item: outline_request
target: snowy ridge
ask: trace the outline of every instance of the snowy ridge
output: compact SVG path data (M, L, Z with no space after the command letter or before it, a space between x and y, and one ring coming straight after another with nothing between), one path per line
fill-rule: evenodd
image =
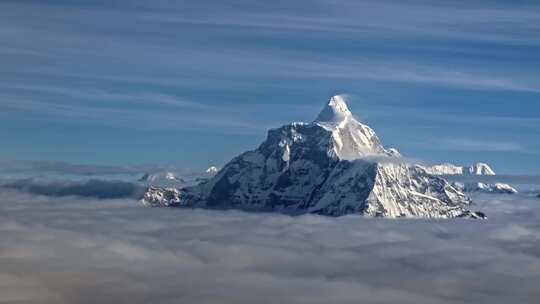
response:
M475 182L463 183L459 182L455 182L451 184L457 189L463 192L481 192L497 194L513 194L518 192L516 189L509 185L504 183L491 183Z
M429 167L425 167L425 170L429 173L435 175L461 175L465 173L463 172L468 172L468 170L464 170L464 166L458 166L451 164L447 163L443 163L445 164L436 165Z
M248 210L281 212L292 214L313 213L336 216L354 213L368 216L446 218L461 217L484 218L483 214L469 211L468 207L471 203L470 199L441 178L431 174L421 166L407 164L401 161L383 161L401 157L396 149L385 149L372 129L356 120L341 97L333 96L313 123L294 123L270 130L266 139L257 149L243 153L230 161L212 178L195 186L178 189L150 188L143 199L146 205L213 208L236 208Z
M174 187L178 187L182 186L186 183L184 179L178 176L174 172L164 171L166 172L147 173L142 176L138 181L147 185L148 186L157 186Z
M381 154L390 156L394 155L394 152L386 151L383 147L374 131L368 126L361 123L354 118L343 98L339 95L331 98L327 105L326 105L313 123L331 132L333 143L333 148L334 152L340 159L347 160L354 160L365 156Z
M210 176L212 176L216 175L219 170L217 167L213 166L210 167L204 172Z
M485 163L480 162L469 166L459 166L448 163L426 167L425 168L429 173L437 175L495 175L495 173L489 165Z
M216 166L211 166L205 170L197 171L185 171L181 172L175 171L160 171L152 173L147 173L137 180L138 182L143 184L149 187L178 188L196 185L197 184L206 181L216 175L219 170Z
M144 205L151 207L165 207L174 206L181 203L181 190L176 188L171 187L167 188L163 188L154 186L150 186L143 196L141 200Z
M495 172L485 163L476 163L468 168L469 174L476 175L495 175Z
M494 176L496 175L493 169L488 164L480 162L467 167L468 166L458 166L446 163L429 167L425 167L425 170L431 174L436 175L450 175L473 176L475 175L480 176L482 175L487 176ZM453 182L453 186L463 192L481 192L503 194L511 194L519 192L509 184L501 183L465 182L467 183L457 182Z
M324 123L339 124L350 117L352 117L352 114L349 109L345 101L341 95L337 95L330 98L328 103L323 109L320 113L315 120L315 122L320 123Z

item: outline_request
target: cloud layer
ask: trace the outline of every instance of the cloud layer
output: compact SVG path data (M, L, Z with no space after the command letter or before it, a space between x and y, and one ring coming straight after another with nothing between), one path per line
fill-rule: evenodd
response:
M136 199L142 196L145 190L144 186L138 183L115 180L107 180L91 179L87 181L79 181L53 180L41 178L30 178L28 179L19 179L3 183L0 182L0 188L13 189L23 192L37 195L41 195L55 197L71 196L90 197L101 199L128 198L132 198Z
M540 201L534 197L516 196L482 196L474 198L478 209L486 211L491 219L485 221L457 220L450 221L392 220L371 219L354 216L330 218L311 215L296 217L272 214L255 214L232 211L217 211L143 208L132 200L97 200L36 196L4 189L0 194L0 302L53 303L108 303L119 302L142 303L307 303L464 303L528 303L539 297L540 267Z

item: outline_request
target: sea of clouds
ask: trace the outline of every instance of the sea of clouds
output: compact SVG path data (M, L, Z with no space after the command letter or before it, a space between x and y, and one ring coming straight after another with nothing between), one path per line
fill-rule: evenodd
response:
M91 197L46 195L13 187L0 189L0 303L415 303L534 303L540 295L540 200L529 193L514 195L474 195L475 209L486 212L489 220L460 220L378 219L350 216L335 218L312 215L293 217L279 214L183 209L145 208L133 198L99 199Z

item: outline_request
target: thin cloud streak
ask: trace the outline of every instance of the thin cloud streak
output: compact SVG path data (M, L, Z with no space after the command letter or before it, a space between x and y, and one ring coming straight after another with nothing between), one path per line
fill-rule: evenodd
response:
M230 114L226 115L217 108L212 108L213 112L205 111L197 113L184 113L175 111L139 109L127 108L111 108L80 104L63 104L40 101L35 101L30 98L23 98L14 97L5 99L10 101L1 104L0 108L13 111L23 111L27 113L46 114L53 117L57 116L89 123L101 122L111 126L119 126L128 128L148 130L152 129L157 130L168 129L199 130L203 127L210 127L213 132L227 134L262 134L272 123L258 121L248 117L238 117L239 114L249 115L249 113L242 113L229 110Z
M56 96L70 97L70 103L74 103L79 100L84 101L96 101L104 103L107 102L121 102L127 104L150 104L156 106L163 105L181 108L192 108L204 110L212 109L213 107L179 98L178 97L157 92L124 93L111 91L97 88L77 88L72 87L68 88L59 86L33 85L23 84L17 84L11 85L1 84L0 86L5 90L13 91L16 93L22 93L27 96L48 94Z
M491 126L496 125L504 127L533 129L540 128L540 119L536 118L513 116L496 116L492 115L462 114L458 115L451 113L446 114L438 112L422 112L417 109L400 107L378 103L374 100L366 101L364 97L361 101L356 101L356 97L351 104L359 103L365 111L362 115L362 119L390 118L403 117L404 113L409 118L414 118L415 122L419 125L423 122L428 124L437 123L454 123L458 122L463 125L478 126Z
M294 15L287 12L244 12L232 11L231 7L224 6L223 9L232 13L228 14L210 14L210 16L178 17L176 13L151 13L140 16L141 20L149 20L159 23L177 23L185 25L203 25L234 29L243 28L250 30L254 28L265 29L279 32L306 31L339 34L358 34L367 35L373 38L397 38L416 37L438 39L443 37L447 39L479 41L516 44L539 44L540 40L530 34L539 30L540 6L531 6L520 9L511 9L507 7L493 8L460 7L448 5L431 5L427 3L399 3L388 1L370 1L359 3L355 1L318 1L314 7L324 8L324 12L316 11L309 15ZM501 21L509 27L501 28Z
M137 174L141 172L140 168L125 166L114 166L91 164L77 164L60 161L56 161L8 160L0 160L0 171L3 173L18 173L41 174L63 174L88 176L97 175Z
M402 62L395 59L365 58L360 59L354 58L338 59L334 57L317 55L295 51L282 50L277 53L262 49L244 49L240 50L223 48L218 52L211 50L183 49L168 55L158 49L147 51L151 53L158 53L163 63L153 61L149 67L162 64L169 66L177 66L180 72L183 66L191 65L196 71L186 80L196 86L212 86L221 87L234 84L250 87L261 81L272 81L278 79L290 79L294 86L294 80L301 79L311 80L326 79L335 81L352 80L372 80L386 82L398 82L436 86L488 90L502 90L539 93L540 89L535 75L514 75L504 71L497 72L491 71L473 70L466 67L448 67L416 63ZM122 75L124 76L83 74L79 77L110 78L120 81L167 85L179 85L184 81L180 74L174 72L164 78L156 77L146 79L142 76ZM216 66L220 66L227 71L228 76L233 78L215 79L212 75ZM44 70L42 74L57 75L62 71ZM131 60L125 55L123 60Z
M372 62L368 64L351 62L349 63L323 64L313 63L306 63L298 66L298 72L292 77L334 79L356 79L390 81L394 82L415 83L439 86L475 89L492 90L503 90L527 92L532 92L536 93L540 92L540 87L533 83L528 84L528 81L518 81L502 77L495 77L486 75L481 72L463 71L431 66L426 66L401 63L388 63L380 62L378 63ZM302 66L311 71L302 71Z

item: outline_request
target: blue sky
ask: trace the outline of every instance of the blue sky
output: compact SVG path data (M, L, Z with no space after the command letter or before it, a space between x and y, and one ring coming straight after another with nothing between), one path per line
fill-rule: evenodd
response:
M356 1L352 0L300 1L4 1L0 5L0 160L41 160L110 165L155 164L197 168L223 164L238 153L257 146L264 138L267 129L293 121L312 121L328 98L337 93L348 94L351 111L375 129L385 146L398 148L405 155L428 162L446 161L461 164L483 161L490 163L499 174L540 174L540 3L532 1Z

